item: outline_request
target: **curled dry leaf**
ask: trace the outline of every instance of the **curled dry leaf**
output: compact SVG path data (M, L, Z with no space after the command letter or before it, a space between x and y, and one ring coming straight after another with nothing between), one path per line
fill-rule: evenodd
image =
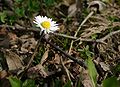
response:
M21 53L33 52L32 51L34 50L37 43L37 41L35 40L36 39L28 35L24 35L20 37L20 39L22 43L21 49Z
M48 57L48 53L49 51L48 49L43 55L41 60L40 63L41 65L45 62Z
M9 34L8 32L8 35L10 39L11 40L16 41L17 37L18 38L16 34L10 32Z
M11 41L7 38L3 39L5 40L0 41L0 47L9 48L10 42Z
M73 4L69 6L68 11L68 17L74 17L76 15L77 7L76 9L76 4Z
M0 72L0 79L1 79L5 78L8 74L5 70L1 71Z
M106 7L106 6L103 2L99 1L92 1L91 3L90 1L88 8L89 10L93 10L93 8L96 8L97 12L98 13L103 12Z
M109 65L104 63L105 62L100 62L100 65L104 71L109 71L110 70Z
M95 34L102 33L102 31L103 31L107 28L104 26L101 26L97 27L87 28L87 29L83 31L86 31L81 34L81 37L86 38L87 38Z
M20 57L15 53L11 51L6 51L4 54L4 55L6 59L9 70L15 70L23 67L23 65Z
M1 27L3 28L0 28L0 35L7 35L8 32L6 28L5 27Z
M64 4L68 6L74 3L75 3L76 0L63 0Z
M39 64L35 66L30 68L30 70L29 68L27 74L29 78L34 78L41 77L46 78L48 75L45 71L43 66L40 64Z
M54 60L53 60L55 64L60 64L60 56L57 54L55 54L55 56Z
M10 32L9 31L8 36L10 40L10 45L13 46L17 44L18 42L18 38L16 34Z
M52 64L60 64L60 56L57 54L55 54L55 58L51 61L48 61Z
M8 32L6 28L4 27L2 28L0 28L0 47L2 47L9 48L10 40L8 36Z
M88 70L83 70L82 75L82 80L83 78L82 83L84 86L85 87L92 87L92 83L91 80L89 76Z

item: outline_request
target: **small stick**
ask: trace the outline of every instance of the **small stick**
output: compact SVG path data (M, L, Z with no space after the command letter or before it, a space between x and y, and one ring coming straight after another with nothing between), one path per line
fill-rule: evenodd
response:
M87 67L85 63L83 61L79 60L78 59L71 56L58 47L51 43L47 40L44 38L42 39L44 40L53 47L62 53L67 57L77 63L81 66L85 68L86 70L87 68Z
M51 33L55 35L55 36L59 36L71 39L75 40L79 38L71 36L69 36L64 34L56 33Z
M60 56L61 63L64 69L69 80L70 81L71 81L70 74L70 72L66 67L63 62L62 58Z
M94 40L92 39L85 39L80 37L80 38L66 35L65 34L53 33L51 33L57 36L65 37L66 38L73 39L74 41L73 42L79 41L80 39L80 41L89 42L94 42L106 44L102 41L104 41L111 36L116 34L119 33L120 33L120 30L116 30L118 31L114 31L110 33L104 37L99 39ZM40 29L38 28L30 28L18 27L7 25L0 25L0 27L4 27L11 28L14 30L15 29L20 30L23 31L21 30L28 31L40 32ZM110 28L114 28L112 27L107 27ZM0 40L2 40L1 37ZM118 26L118 25L117 24L117 26Z
M88 39L79 38L73 42L79 41L88 42L94 42L99 43L106 44L103 40L99 39L94 40L92 39Z
M120 33L120 30L116 30L118 31L114 31L108 34L102 38L94 40L92 39L87 39L79 38L74 41L75 42L76 41L80 41L78 40L88 42L94 42L106 44L104 41L110 37L116 34Z
M84 24L94 13L94 11L91 11L89 14L83 21L78 28L74 36L75 37L76 37L79 31ZM74 41L72 40L69 50L69 55L71 52L71 51Z
M40 36L40 39L39 39L37 44L35 48L35 50L33 54L26 67L25 66L25 70L26 70L30 67L33 60L36 54L41 41L44 35L44 31L43 31Z
M57 36L59 36L71 39L76 40L72 42L79 41L79 40L82 41L89 42L93 42L104 43L102 42L111 36L120 32L120 30L116 30L118 31L114 31L104 37L100 39L92 40L94 39L85 39L80 37L80 38L74 36L70 36L63 34L55 33L51 33ZM34 27L29 28L21 27L22 26L18 27L17 27L9 25L0 25L0 27L4 27L11 28L14 30L16 29L22 31L22 30L27 31L40 32L40 29L38 28L32 28ZM107 27L110 28L114 28L112 27ZM0 40L2 40L1 37ZM117 26L118 26L118 25L117 24ZM115 25L115 27L116 27L116 26Z
M29 27L31 28L21 26L17 26L5 25L0 25L0 27L12 28L11 29L13 30L17 29L15 30L26 31L39 32L40 32L40 29L39 28Z
M104 37L98 40L104 41L110 37L118 33L120 33L120 30L116 30L118 31L114 31L108 34Z

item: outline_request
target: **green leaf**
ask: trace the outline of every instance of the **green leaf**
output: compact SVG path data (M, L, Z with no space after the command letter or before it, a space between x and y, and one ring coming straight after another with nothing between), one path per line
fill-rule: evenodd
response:
M15 12L17 15L17 16L21 17L25 16L25 12L24 8L17 8L16 7Z
M118 63L115 68L116 73L117 72L120 72L120 65Z
M19 3L23 1L24 0L15 0L16 3Z
M30 79L28 79L23 83L22 87L37 87L35 85L35 81Z
M16 77L11 76L9 77L8 78L8 79L11 85L11 87L21 87L22 85L21 81Z
M115 76L108 78L103 81L102 87L120 87L120 81L117 80L117 77L113 77Z
M9 16L8 19L8 20L11 25L16 21L17 17L14 15L13 16Z
M50 6L54 4L55 0L44 0L45 4L48 6Z
M95 40L98 36L97 34L94 34L90 37Z
M117 16L108 16L108 19L112 22L119 22L120 21L120 17L119 19Z
M93 52L89 51L89 46L87 45L86 47L82 49L78 49L78 51L82 52L80 53L83 58L88 58L93 56L95 54Z
M39 10L40 9L39 2L38 0L29 0L28 3L28 10L32 12L35 12Z
M94 64L91 58L88 58L87 60L88 70L92 83L93 87L96 87L97 83L97 72Z
M77 83L76 87L82 87L82 79L80 74L78 81L77 79Z
M69 81L62 87L73 87L71 85L71 81Z
M55 83L54 81L55 86L53 87L62 87L62 85L61 80L55 79Z
M3 23L5 23L6 18L5 20L6 16L7 17L5 12L0 12L0 21Z

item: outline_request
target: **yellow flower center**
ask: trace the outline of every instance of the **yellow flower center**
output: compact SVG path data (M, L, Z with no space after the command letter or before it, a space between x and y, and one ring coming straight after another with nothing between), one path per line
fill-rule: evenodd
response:
M50 27L50 22L49 21L45 21L41 23L41 26L44 28L49 29Z

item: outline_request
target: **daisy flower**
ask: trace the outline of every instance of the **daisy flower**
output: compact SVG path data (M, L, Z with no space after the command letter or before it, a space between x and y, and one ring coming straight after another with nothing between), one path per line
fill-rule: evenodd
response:
M45 34L47 34L51 32L53 32L59 29L58 26L58 24L55 24L57 23L50 18L45 17L47 16L44 17L39 15L40 16L36 16L34 21L33 22L37 25L35 26L40 27L42 33L43 30Z

